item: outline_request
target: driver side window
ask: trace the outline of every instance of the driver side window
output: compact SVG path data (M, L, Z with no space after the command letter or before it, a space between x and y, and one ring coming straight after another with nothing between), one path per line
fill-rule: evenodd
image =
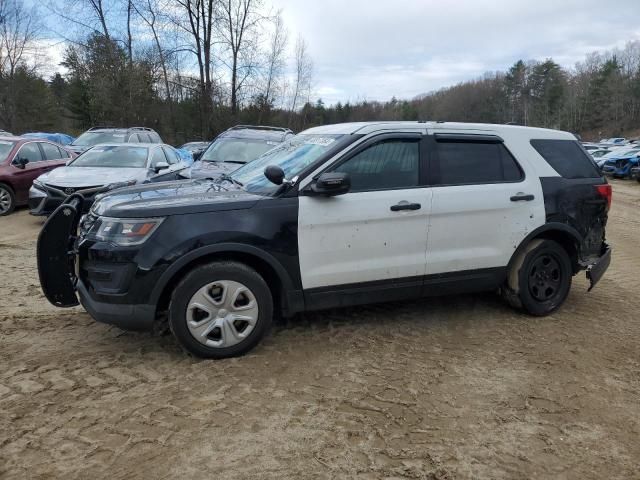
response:
M375 144L358 153L337 167L332 171L351 174L351 192L373 191L378 190L411 188L419 185L419 139L388 139Z
M42 161L42 155L39 147L36 142L32 142L23 145L20 149L16 155L15 159L27 159L30 163Z
M150 162L151 168L155 168L157 164L162 163L168 163L164 153L163 152L161 148L152 148Z

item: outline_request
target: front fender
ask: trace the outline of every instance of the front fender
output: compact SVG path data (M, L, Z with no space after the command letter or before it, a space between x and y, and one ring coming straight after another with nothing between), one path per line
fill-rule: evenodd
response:
M196 261L209 255L219 253L239 253L251 255L267 263L275 271L279 278L285 291L289 291L294 290L294 285L290 275L278 260L270 254L259 248L250 245L239 243L225 242L201 247L191 251L181 257L170 265L163 273L157 282L155 286L150 299L152 304L157 304L165 288L169 283L183 268Z

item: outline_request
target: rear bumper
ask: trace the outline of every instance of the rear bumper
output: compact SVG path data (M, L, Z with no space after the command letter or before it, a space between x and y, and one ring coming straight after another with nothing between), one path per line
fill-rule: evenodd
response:
M92 297L89 291L82 281L78 280L76 287L80 302L85 309L96 321L116 326L124 330L143 331L150 331L153 327L155 316L155 308L153 305L141 304L118 304L107 302L98 301Z
M605 245L604 250L601 256L593 263L587 267L586 274L587 278L590 282L589 292L595 286L604 275L610 264L611 260L612 249L607 245Z

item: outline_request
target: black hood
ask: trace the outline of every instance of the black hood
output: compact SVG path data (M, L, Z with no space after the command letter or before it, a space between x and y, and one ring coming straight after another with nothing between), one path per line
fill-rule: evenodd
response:
M229 182L218 183L206 180L187 181L181 181L154 183L131 187L121 188L98 197L92 209L95 214L103 216L125 218L141 218L190 213L243 209L250 208L263 197L249 193Z

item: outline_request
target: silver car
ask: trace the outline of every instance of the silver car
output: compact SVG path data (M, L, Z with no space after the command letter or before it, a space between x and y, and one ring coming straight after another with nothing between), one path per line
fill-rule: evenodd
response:
M136 143L114 143L94 146L64 166L42 175L35 180L29 192L29 206L33 215L49 215L71 194L81 193L85 199L85 206L90 206L96 194L111 188L144 183L175 180L180 178L179 173L187 168L187 164L182 160L174 148L166 144Z

